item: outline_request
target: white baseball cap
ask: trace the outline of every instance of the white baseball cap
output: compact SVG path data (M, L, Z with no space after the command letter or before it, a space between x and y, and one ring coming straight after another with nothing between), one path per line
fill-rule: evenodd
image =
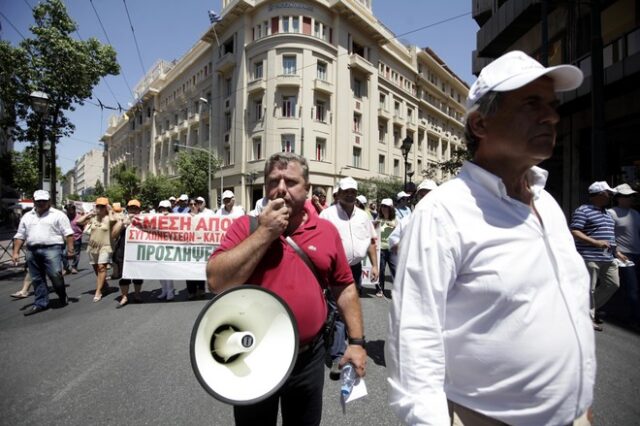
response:
M417 191L423 190L428 190L430 191L436 189L438 185L437 184L436 182L430 179L426 179L421 182L417 188Z
M342 179L341 178L339 185L339 189L342 190L354 189L356 190L358 189L358 185L356 181L351 177L346 177Z
M233 192L230 190L225 190L222 194L222 199L234 198L235 197Z
M561 92L576 89L583 83L583 72L578 68L571 65L561 65L549 67L545 67L522 51L511 51L498 58L483 68L479 76L469 90L466 105L468 109L478 102L487 92L492 91L503 92L515 90L522 87L543 76L549 76L554 81L554 91Z
M196 198L196 201L204 203L205 201L205 199L201 196L200 196Z
M181 194L179 198L177 199L180 201L188 201L189 199L188 195L186 194Z
M171 202L168 200L162 200L161 202L160 200L158 207L161 208L171 208Z
M36 190L33 195L34 201L49 201L50 199L50 195L48 191L44 190Z
M393 202L391 198L386 198L381 200L381 205L387 206L392 208L394 207Z
M404 191L400 191L397 195L397 199L406 198L406 197L410 197L412 196Z
M363 195L358 195L356 198L361 204L366 205L367 201L367 198Z
M615 194L616 190L611 188L606 181L596 181L589 186L588 190L589 194L597 194L606 191Z
M614 189L618 194L623 195L630 195L635 194L638 192L631 188L631 186L626 183L624 183L615 187Z
M172 201L176 201L176 197L172 196L167 200Z

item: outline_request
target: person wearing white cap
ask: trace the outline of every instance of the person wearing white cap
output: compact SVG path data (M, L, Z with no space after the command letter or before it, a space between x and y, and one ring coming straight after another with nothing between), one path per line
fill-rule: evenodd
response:
M396 210L396 216L398 220L402 220L402 219L411 215L411 209L408 204L411 196L412 195L404 191L400 191L396 197L397 201Z
M367 254L371 262L371 282L376 282L378 278L378 267L377 250L375 245L376 231L369 216L362 210L355 207L358 184L352 177L345 177L339 181L339 190L337 196L337 202L321 212L319 216L331 222L338 230L359 296L363 294L362 281L362 262ZM336 380L340 377L339 362L344 353L346 339L343 320L339 317L336 321L334 341L329 354L332 359L332 365L329 378Z
M621 287L626 293L630 314L631 325L636 331L640 330L640 238L640 213L633 208L634 199L638 194L627 182L615 187L616 194L614 199L617 205L607 211L614 220L614 229L618 252L628 260L619 264L619 275Z
M400 242L404 233L405 228L409 222L411 216L410 215L396 221L397 223L394 229L388 238L388 243L392 256L393 262L398 262L396 257L398 252ZM418 185L416 193L416 199L419 203L421 199L438 186L436 182L430 179L425 179Z
M501 56L485 67L469 90L465 128L467 145L474 161L464 163L457 177L444 183L417 204L402 240L389 320L389 334L385 345L391 409L407 424L436 425L566 425L589 416L595 377L594 335L589 316L589 275L575 247L562 210L544 187L548 173L536 166L553 154L558 120L556 92L576 89L583 81L582 71L569 64L546 68L523 52L513 51Z
M192 211L191 210L189 206L189 196L186 194L181 194L177 201L177 203L174 207L173 209L173 213L186 214L190 213Z
M597 181L588 186L589 202L580 206L574 211L569 225L575 241L576 248L585 261L590 277L591 313L594 331L602 331L599 309L613 296L620 286L618 268L617 264L613 259L621 257L616 244L613 219L606 209L615 191L604 181Z
M66 214L52 207L49 192L44 190L37 190L34 194L34 209L23 215L14 238L12 258L13 262L17 264L21 249L26 243L26 261L32 281L35 299L34 304L23 314L27 316L36 314L49 308L49 293L45 277L49 278L62 306L66 305L68 301L62 270L61 247L66 243L67 250L66 255L71 260L74 256L74 248L73 231L68 218Z
M379 215L376 220L379 226L380 238L380 253L379 276L379 281L376 286L377 290L376 297L383 297L385 288L385 273L386 267L388 264L391 273L392 281L395 277L396 267L396 257L389 248L389 238L396 227L398 222L395 215L395 211L393 202L391 198L381 199Z
M240 206L235 206L235 197L233 192L229 190L225 190L222 194L222 202L223 206L216 211L216 215L226 217L233 218L237 218L245 215L244 209Z
M161 287L161 292L156 298L160 300L164 300L169 301L173 300L175 296L174 284L174 280L164 280L159 280ZM162 214L166 215L171 213L172 209L172 205L170 200L163 200L159 202L157 210L158 214Z
M214 213L213 211L206 206L206 201L202 196L198 196L195 201L198 209L198 213L207 216L213 215Z
M169 203L170 201L171 207L171 211L175 207L177 199L173 196L172 196L168 198Z

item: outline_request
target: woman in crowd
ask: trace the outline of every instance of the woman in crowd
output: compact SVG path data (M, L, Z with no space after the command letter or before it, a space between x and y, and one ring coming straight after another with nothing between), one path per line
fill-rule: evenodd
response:
M156 298L160 300L165 299L169 301L173 300L175 294L173 280L163 280L159 280L162 289L160 294ZM157 214L167 214L171 213L171 202L168 200L162 200L159 204L157 210Z
M78 267L82 246L83 226L78 225L78 220L82 217L77 213L75 204L68 204L65 208L66 214L70 221L71 227L73 231L74 245L74 255L73 259L67 259L66 254L62 257L63 261L63 272L74 274L78 274Z
M396 263L395 255L390 251L388 239L390 235L396 227L396 221L395 210L393 205L393 201L389 198L385 198L381 202L379 210L379 214L377 219L380 229L380 247L379 282L377 285L377 290L376 297L384 297L385 281L385 269L388 264L391 273L392 279L395 277Z
M108 291L108 285L106 284L107 266L111 263L112 251L112 243L111 241L112 229L116 222L115 217L109 207L109 200L105 197L98 197L95 203L95 211L89 213L85 215L78 220L79 225L89 224L90 234L87 253L88 251L90 262L96 275L96 289L93 301L98 302L102 299L103 293Z
M112 237L115 242L113 256L113 263L121 277L124 260L124 254L126 235L126 231L133 218L141 212L141 205L138 200L134 199L127 202L127 215L117 221L112 232ZM141 288L144 280L139 279L130 279L120 278L119 283L121 294L121 298L117 308L121 308L125 306L129 303L129 287L133 282L134 288L134 303L142 303L141 294Z

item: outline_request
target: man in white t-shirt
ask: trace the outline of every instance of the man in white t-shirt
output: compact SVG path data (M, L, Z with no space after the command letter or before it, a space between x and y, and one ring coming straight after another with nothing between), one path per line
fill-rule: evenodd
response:
M216 215L229 217L230 218L235 218L243 216L245 213L244 209L240 206L235 206L235 197L233 192L229 190L225 190L222 195L222 200L223 206L216 211Z

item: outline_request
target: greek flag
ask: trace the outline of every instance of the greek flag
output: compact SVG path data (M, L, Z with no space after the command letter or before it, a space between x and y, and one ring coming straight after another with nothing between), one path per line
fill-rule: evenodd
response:
M211 24L215 23L220 21L221 19L220 15L219 15L212 10L210 10L209 9L208 14L210 21Z

